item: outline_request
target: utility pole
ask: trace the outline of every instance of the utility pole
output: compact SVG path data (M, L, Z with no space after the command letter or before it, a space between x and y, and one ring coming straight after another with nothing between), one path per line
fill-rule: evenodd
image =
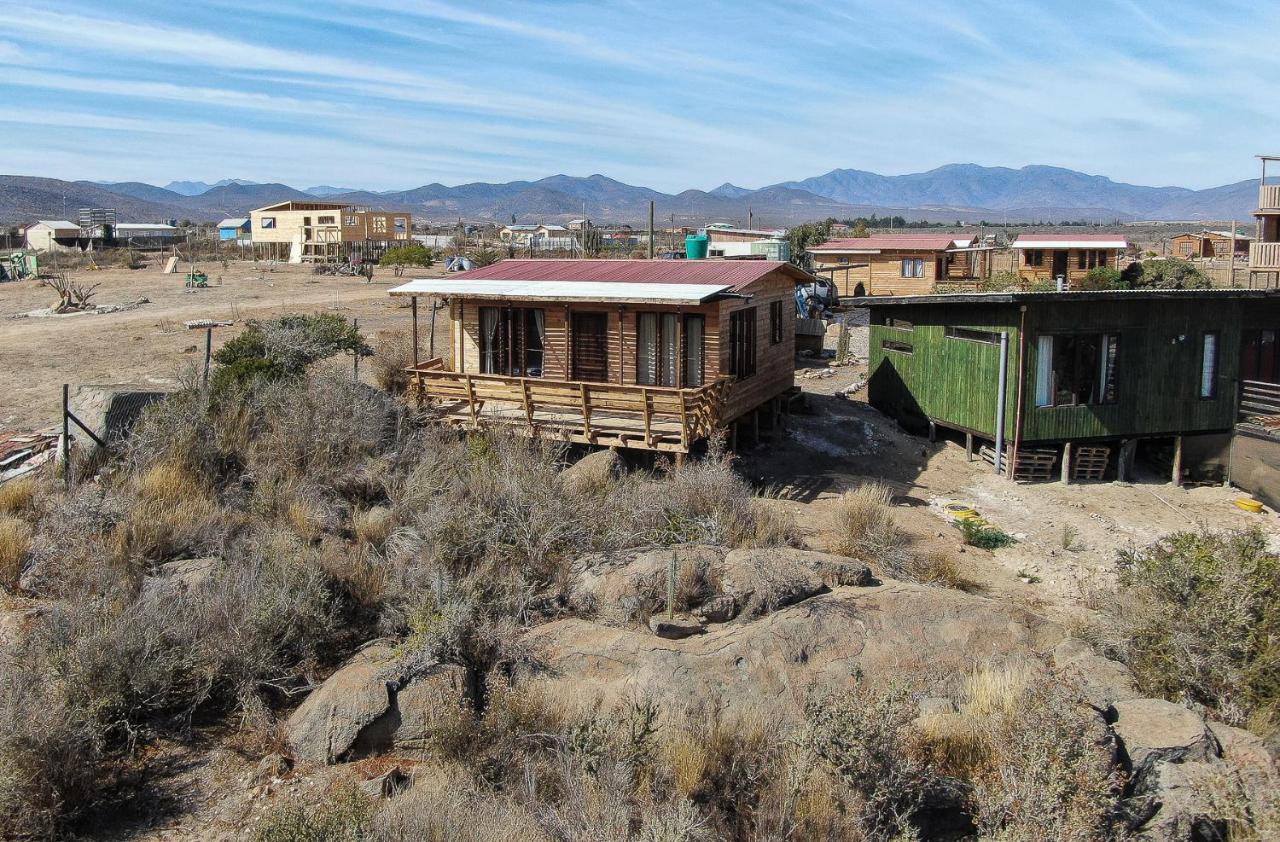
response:
M648 230L648 259L653 260L655 256L655 234L654 230L655 216L655 200L650 200L649 205Z

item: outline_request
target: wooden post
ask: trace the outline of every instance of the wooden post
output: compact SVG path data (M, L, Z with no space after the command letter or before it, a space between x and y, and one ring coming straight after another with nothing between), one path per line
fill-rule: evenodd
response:
M619 305L618 310L618 318L619 322L618 329L619 342L618 365L618 385L625 385L624 373L625 371L625 350L624 317L625 305Z
M667 617L669 621L674 618L674 607L676 587L677 571L677 564L675 552L671 551L668 567L667 586Z
M358 382L359 380L359 362L360 356L358 347L353 353L353 381ZM358 334L358 318L353 318L353 328Z
M435 358L435 350L436 314L442 305L438 302L433 300L432 303L430 328L429 331L429 358ZM415 357L417 350L415 341Z
M69 491L72 481L71 446L69 436L69 384L64 383L62 393L62 429L61 442L64 477L64 485Z
M930 419L928 421L928 441L931 443L936 442L936 424L934 420Z
M642 397L644 404L643 418L644 426L644 436L647 447L653 445L651 429L652 413L651 398L648 389L642 388Z
M478 423L476 402L476 398L471 376L469 374L464 376L464 380L467 391L468 403L469 412L473 429L478 428Z
M415 369L419 362L418 320L418 298L416 295L411 297L412 327L412 359Z
M211 363L212 347L212 326L206 329L206 343L204 364L203 377L203 387L208 388L209 375Z
M584 382L580 384L580 393L584 435L589 441L592 437L591 422L591 414L588 389L587 384Z
M1072 443L1069 441L1064 443L1060 476L1061 482L1065 484L1070 482L1071 472Z
M1136 453L1137 439L1129 439L1121 442L1117 465L1117 481L1129 481L1131 477L1135 451Z
M648 259L653 260L655 256L654 225L655 203L652 199L649 204L648 241Z
M966 431L965 438L966 461L971 462L973 461L973 452L974 438L972 433Z
M1175 437L1174 452L1172 470L1172 481L1175 487L1180 487L1182 483L1183 441L1183 437L1180 435Z

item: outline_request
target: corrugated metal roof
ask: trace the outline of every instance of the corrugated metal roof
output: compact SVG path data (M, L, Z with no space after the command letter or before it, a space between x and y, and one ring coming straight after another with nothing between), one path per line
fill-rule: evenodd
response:
M854 307L865 308L917 305L963 305L1008 304L1023 302L1123 301L1128 300L1148 301L1190 299L1280 299L1280 290L1225 288L1204 289L1156 289L1017 292L925 294L898 296L867 296L854 299L850 302Z
M465 272L446 279L417 279L389 290L391 295L459 295L476 299L566 301L654 302L697 305L731 289L729 285L719 284L577 281L537 280L458 280L471 272Z
M227 218L220 221L217 226L219 228L238 228L243 226L249 222L249 218Z
M848 238L836 239L811 247L807 251L880 251L903 250L942 251L952 247L956 238L952 235L930 235L910 234L908 235L878 235L862 238Z
M35 224L48 226L48 227L61 230L66 229L74 229L79 230L79 225L70 221L62 220L38 220Z
M1128 248L1128 242L1125 236L1117 234L1037 234L1033 235L1020 235L1010 247L1014 248Z
M774 271L781 270L800 280L810 280L805 272L786 262L756 260L630 260L511 259L458 274L453 280L477 280L624 283L681 284L704 284L725 286L734 291L739 291Z

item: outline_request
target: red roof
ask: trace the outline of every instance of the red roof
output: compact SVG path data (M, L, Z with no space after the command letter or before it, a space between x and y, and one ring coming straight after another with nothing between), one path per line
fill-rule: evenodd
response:
M808 249L810 251L875 250L898 250L942 251L953 247L955 239L966 239L959 235L917 234L891 234L857 238L834 239Z
M759 260L595 260L584 259L506 259L491 265L451 275L452 280L474 280L641 283L728 285L735 290L741 290L775 270L781 270L801 279L809 277L791 263Z

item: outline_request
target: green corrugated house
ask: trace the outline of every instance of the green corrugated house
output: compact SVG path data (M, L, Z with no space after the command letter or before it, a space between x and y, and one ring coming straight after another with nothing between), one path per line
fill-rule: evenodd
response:
M1127 477L1139 443L1167 450L1176 481L1205 461L1225 464L1228 439L1244 404L1260 400L1259 412L1270 409L1280 370L1276 357L1280 324L1280 292L1264 290L1217 289L999 293L869 297L857 304L870 309L870 403L910 428L946 428L965 434L966 443L994 463L1017 454L1018 478L1045 478L1055 470L1064 478Z

